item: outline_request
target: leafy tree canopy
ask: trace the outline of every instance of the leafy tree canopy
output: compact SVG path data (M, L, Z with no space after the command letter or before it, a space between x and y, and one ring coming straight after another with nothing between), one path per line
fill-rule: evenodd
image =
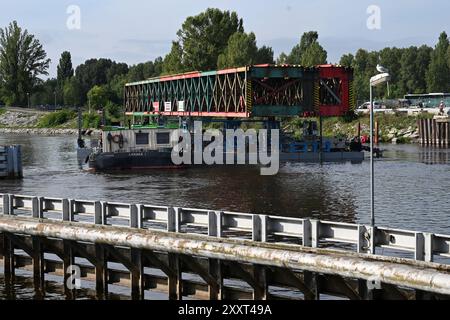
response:
M0 83L1 91L0 95L5 102L10 105L26 105L28 96L33 92L34 87L42 82L39 76L44 75L48 75L48 69L50 61L41 43L33 35L28 33L28 31L21 28L15 20L8 26L0 30Z

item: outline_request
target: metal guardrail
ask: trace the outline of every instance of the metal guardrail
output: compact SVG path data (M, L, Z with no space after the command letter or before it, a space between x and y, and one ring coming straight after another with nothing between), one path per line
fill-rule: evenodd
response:
M287 242L291 239L308 247L320 247L328 243L348 244L354 250L359 253L375 253L375 248L385 248L403 252L413 253L415 260L432 262L436 257L450 258L450 235L445 235L378 227L373 228L365 225L266 215L176 207L96 201L41 197L6 194L0 194L1 215L26 215L35 218L104 225L126 225L132 228L139 228L184 233L201 234L212 237L249 239L261 242Z

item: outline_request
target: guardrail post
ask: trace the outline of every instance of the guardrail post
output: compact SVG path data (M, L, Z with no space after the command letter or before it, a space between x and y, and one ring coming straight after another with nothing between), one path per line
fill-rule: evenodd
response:
M306 247L311 247L312 245L312 228L311 221L308 219L303 219L302 223L303 233L302 241L302 245Z
M8 194L8 214L10 215L14 215L14 195L10 194Z
M69 209L70 221L74 221L75 219L75 214L77 209L76 206L76 200L74 199L70 199L69 202Z
M145 206L141 204L139 204L138 207L138 211L139 219L141 223L140 224L140 228L142 228L144 227L145 215Z
M370 253L370 232L366 226L362 225L358 225L358 233L357 252L360 253Z
M433 244L433 239L434 235L431 233L423 233L424 239L424 252L425 250L424 257L425 261L429 262L433 262L433 249L434 251Z
M102 224L106 225L107 224L107 220L110 215L109 214L109 209L108 207L109 205L107 201L100 201L101 205L102 209L101 208L102 216Z
M377 239L377 229L376 227L372 227L366 227L367 231L368 230L369 237L368 242L369 240L369 252L370 254L374 254L376 253Z
M130 227L135 228L141 228L142 226L142 221L141 216L139 213L139 211L137 205L132 204L131 206L130 204Z
M222 227L223 219L223 211L218 211L216 212L217 226L217 237L222 238L223 236L223 231Z
M218 235L217 216L215 211L209 211L208 214L208 236L214 237L218 237Z
M42 219L44 218L44 211L45 197L39 197L39 218Z
M94 216L95 224L105 224L105 212L103 203L99 201L95 201L94 204L94 208L95 212Z
M67 199L62 199L62 220L65 221L72 221L73 219L71 214L70 205L70 201Z
M415 252L414 256L415 260L425 261L425 242L423 233L417 232L415 234Z
M10 213L9 208L10 210L10 205L9 203L10 199L10 195L8 194L4 194L3 197L3 203L2 214L5 215L9 215Z
M266 242L267 240L267 216L265 215L253 215L252 219L253 223L252 234L252 239L253 241Z
M32 217L35 218L40 218L40 199L37 197L33 197L32 200Z
M170 232L180 232L181 216L181 208L175 207L169 207L168 210L168 216L167 231Z
M175 226L175 209L172 207L168 207L167 216L167 231L170 232L175 232L176 227Z
M311 245L313 248L317 248L319 246L320 238L320 221L318 220L312 219L310 220L311 226Z

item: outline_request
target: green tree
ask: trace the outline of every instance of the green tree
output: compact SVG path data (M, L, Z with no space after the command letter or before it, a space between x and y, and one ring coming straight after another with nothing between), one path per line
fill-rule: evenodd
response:
M115 121L120 120L123 114L123 110L121 106L110 101L108 101L105 106L106 116L107 119Z
M428 71L426 76L427 82L427 90L430 92L446 92L450 90L450 68L448 64L448 60L449 40L447 34L443 31L440 36L437 44L431 55L431 59Z
M231 36L228 42L228 45L225 50L218 58L217 67L220 69L250 65L254 63L258 50L256 43L256 37L254 33L247 34L243 32L237 32Z
M280 65L287 64L288 62L288 55L287 55L283 52L282 52L277 59L276 63Z
M59 83L62 83L73 76L74 72L73 66L72 65L71 56L70 52L66 51L64 51L61 55L58 66L57 67L57 79Z
M140 63L130 67L128 73L128 78L129 82L140 81L161 75L163 61L161 57L157 57L154 61L149 61L142 63Z
M415 64L417 60L418 51L417 47L412 46L404 50L403 54L401 58L401 66L400 75L398 81L398 85L399 91L403 93L403 94L408 93L415 93L415 92L419 85L418 82L417 72L416 71L417 69Z
M341 58L339 64L346 67L353 67L354 60L355 58L353 54L349 53L350 54L344 54Z
M313 42L310 46L306 48L306 49L302 55L301 62L300 64L304 66L313 66L327 63L327 53L323 48L318 42Z
M262 46L257 50L256 55L254 62L254 64L273 64L275 63L274 58L274 53L272 48L267 46Z
M75 106L73 107L81 106L82 102L81 91L81 87L77 79L78 78L73 77L71 78L66 80L64 84L63 93L64 105L67 106Z
M301 64L309 66L311 62L319 62L313 64L321 64L326 63L327 55L326 51L322 48L318 42L318 31L310 31L304 33L301 38L299 43L293 47L292 51L288 56L286 60L287 64ZM318 58L313 56L314 54L319 54ZM302 56L306 55L306 57Z
M214 8L210 8L196 16L188 17L183 24L181 29L177 32L178 41L174 42L172 48L169 58L165 60L164 72L181 72L185 70L211 70L216 68L219 55L224 52L230 37L237 32L244 32L243 21L238 16L236 12L224 11ZM183 69L176 69L181 65ZM169 63L168 67L165 63Z
M162 58L158 57L155 61L149 61L144 63L140 63L129 68L128 76L128 80L131 82L140 81L154 77L159 76L161 73Z
M2 89L1 96L6 103L12 105L26 104L28 93L32 93L35 85L41 82L39 76L48 74L47 70L50 62L43 47L37 39L31 34L19 27L16 21L14 21L8 25L10 26L0 29L0 86Z
M232 67L238 67L248 65L274 63L272 48L265 46L258 48L257 46L255 34L252 32L248 34L243 32L237 32L229 38L228 44L225 50L218 58L217 67L220 69Z
M96 85L101 86L106 84L112 80L115 75L126 74L128 73L128 65L121 63L117 63L108 59L102 59L90 59L86 61L82 64L77 67L75 71L75 76L78 82L80 87L81 99L81 103L85 103L87 100L87 94L90 89Z
M158 57L154 60L153 65L153 73L149 76L154 77L162 75L163 69L164 62L162 57Z
M417 59L415 63L417 75L417 88L413 91L416 93L426 93L427 91L426 75L430 64L431 58L431 54L433 50L432 48L426 45L422 45L422 46L418 48Z
M376 63L374 66L370 58L370 55L368 51L363 49L360 49L356 52L353 63L354 73L354 80L356 97L359 102L367 101L369 97L369 79L368 70L375 71Z
M116 75L108 84L109 98L112 103L122 105L123 103L124 88L126 83L129 81L128 75ZM147 78L141 78L143 79L133 80L134 81L138 81L146 79Z
M54 90L56 93L56 99L57 103L63 102L64 98L64 85L65 81L71 78L74 74L74 70L72 65L71 56L70 52L64 51L61 55L57 69L57 81L58 85L56 86Z
M171 50L169 54L164 58L163 67L163 74L172 74L185 72L187 70L183 62L183 49L179 42L174 42L173 41Z
M58 89L58 84L56 79L52 78L45 81L40 84L35 86L34 92L31 96L31 105L53 105L55 104L54 99L55 101L55 93Z
M104 108L107 104L109 100L109 93L106 87L104 86L100 86L96 85L90 89L87 95L90 105L90 107L94 108L98 110Z

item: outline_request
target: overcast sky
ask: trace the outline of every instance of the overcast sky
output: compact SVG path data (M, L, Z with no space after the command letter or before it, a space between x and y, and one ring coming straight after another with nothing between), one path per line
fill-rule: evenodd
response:
M14 20L39 38L52 61L49 76L55 76L60 53L65 50L70 51L75 66L90 58L98 58L103 57L130 64L144 62L166 54L170 49L171 41L176 39L176 33L186 17L197 14L209 7L233 10L244 19L245 30L255 32L259 44L273 46L276 56L283 51L288 52L298 41L303 32L316 29L319 33L319 40L328 52L328 60L333 63L338 62L341 55L362 48L372 50L390 46L400 47L425 44L434 46L441 31L450 32L450 25L448 15L450 11L450 1L442 0L369 0L225 0L166 0L162 1L142 0L38 0L1 0L0 11L0 26L3 27ZM381 10L381 29L370 30L367 26L368 17L367 8L371 5L377 5ZM70 5L78 6L81 12L80 29L69 29L66 22L71 15L66 12Z

